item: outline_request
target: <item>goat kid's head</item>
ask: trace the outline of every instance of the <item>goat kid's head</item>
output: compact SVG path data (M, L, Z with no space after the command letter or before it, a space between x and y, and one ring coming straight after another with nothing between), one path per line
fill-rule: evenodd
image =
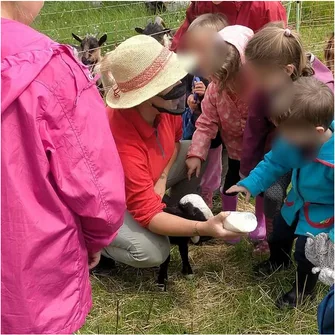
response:
M199 195L194 194L190 194L183 197L180 201L177 206L165 207L164 212L178 216L189 220L202 221L207 221L213 214L204 201Z
M154 21L155 22L149 22L144 29L142 28L136 27L135 30L137 33L151 36L156 39L159 43L168 48L171 46L172 40L171 28L166 28L165 24L162 18L157 16Z
M75 34L73 32L72 34L73 38L79 42L80 46L78 50L79 58L83 64L88 66L93 65L94 65L100 61L101 57L101 46L106 42L107 38L107 34L102 35L99 40L98 40L97 36L88 35L83 38L81 38Z

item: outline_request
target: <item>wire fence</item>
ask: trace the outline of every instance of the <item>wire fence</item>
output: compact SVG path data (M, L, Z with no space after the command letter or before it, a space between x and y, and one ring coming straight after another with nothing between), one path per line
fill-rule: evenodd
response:
M108 39L102 52L112 51L119 43L136 34L135 27L144 27L149 21L154 19L155 15L148 7L147 2L143 1L55 1L46 3L40 16L35 24L36 28L59 42L70 44L76 43L71 36L72 32L80 36L88 34L97 35L107 33ZM334 1L282 1L288 13L289 26L300 32L307 50L313 52L319 57L323 58L323 51L327 41L334 29ZM159 13L168 28L176 31L184 20L186 11L189 1L164 1L166 10Z

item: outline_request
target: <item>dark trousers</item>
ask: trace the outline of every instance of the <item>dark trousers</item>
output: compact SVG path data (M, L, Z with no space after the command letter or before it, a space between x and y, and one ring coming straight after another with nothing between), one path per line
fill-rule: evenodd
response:
M301 292L305 285L306 291L312 291L314 288L317 281L318 275L311 272L311 271L314 266L305 256L305 245L307 238L307 236L295 235L295 231L298 221L294 222L290 227L285 220L280 213L273 221L273 232L269 237L270 261L277 266L283 265L288 266L291 260L291 255L294 239L297 237L295 248L294 257L297 264L298 282L298 286Z
M229 158L228 159L228 170L225 179L224 187L223 188L223 192L224 194L229 196L233 196L237 195L237 193L227 194L226 191L231 187L237 184L240 180L239 172L240 168L240 161Z

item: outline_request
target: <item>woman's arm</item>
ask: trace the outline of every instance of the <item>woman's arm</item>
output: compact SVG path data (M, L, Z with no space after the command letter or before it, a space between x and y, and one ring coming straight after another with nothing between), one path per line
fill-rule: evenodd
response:
M223 228L224 221L229 214L228 212L222 212L214 217L211 218L205 222L189 220L168 213L162 212L155 215L151 220L148 226L149 230L157 234L171 236L208 236L217 237L229 240L239 237L244 234L231 232Z
M157 181L155 185L154 184L154 189L156 193L157 194L162 198L163 198L166 190L166 185L169 172L177 157L180 147L180 143L178 142L179 143L175 143L175 147L174 152L170 160L167 165L164 169L160 177Z

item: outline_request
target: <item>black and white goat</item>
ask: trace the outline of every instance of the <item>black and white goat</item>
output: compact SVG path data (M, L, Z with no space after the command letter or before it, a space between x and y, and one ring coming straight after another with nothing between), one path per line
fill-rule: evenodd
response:
M164 212L178 216L186 219L198 221L206 221L213 216L211 211L204 201L199 195L195 194L188 194L181 199L177 206L167 206L164 210ZM186 276L186 278L193 278L193 271L189 261L188 250L188 245L191 238L189 237L184 237L170 236L169 238L171 244L178 245L180 254L182 261L182 274ZM166 291L168 276L168 269L170 261L170 254L165 262L160 266L157 283L162 290ZM162 201L169 204L169 199L165 196Z
M162 18L158 16L157 16L154 21L155 22L149 21L145 28L142 28L136 27L135 30L137 33L151 36L156 39L159 43L168 48L171 46L173 36L170 28L167 28Z

